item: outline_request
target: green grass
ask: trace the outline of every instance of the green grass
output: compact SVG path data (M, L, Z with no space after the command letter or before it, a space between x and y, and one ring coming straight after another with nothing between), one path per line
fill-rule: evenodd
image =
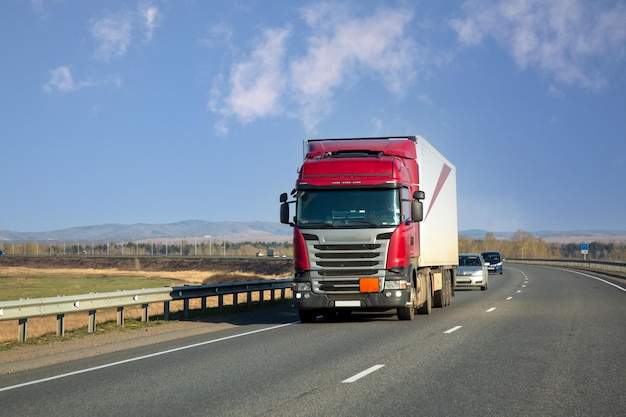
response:
M183 281L170 278L152 277L92 275L53 273L43 272L35 274L19 274L0 273L0 301L10 301L22 298L39 298L85 294L96 292L100 293L121 290L129 290L147 288L156 288L174 285L183 285Z

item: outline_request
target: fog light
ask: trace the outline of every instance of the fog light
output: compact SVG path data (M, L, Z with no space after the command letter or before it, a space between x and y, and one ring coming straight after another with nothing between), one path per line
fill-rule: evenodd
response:
M385 294L385 296L389 298L390 296L391 298L391 292L387 291Z
M297 293L295 294L296 298L297 299L298 299L302 298L302 294L301 293Z
M311 295L309 293L305 293L304 296L305 299L309 299Z
M396 291L396 292L395 294L397 298L398 296L398 298L402 296L402 292L400 291Z

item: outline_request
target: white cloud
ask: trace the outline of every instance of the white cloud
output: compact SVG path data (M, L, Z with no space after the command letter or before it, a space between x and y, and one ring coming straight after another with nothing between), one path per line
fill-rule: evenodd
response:
M565 98L565 93L560 89L552 85L548 87L548 94L552 97L563 99Z
M117 12L104 11L104 16L98 19L92 19L90 22L90 30L93 37L98 43L95 53L96 58L104 61L108 61L113 57L121 57L125 56L132 42L134 29L143 31L143 38L144 42L148 43L153 39L154 32L164 19L158 8L149 2L142 2L138 5L137 12L134 12L123 9Z
M374 128L375 135L377 135L381 133L382 132L383 124L382 120L378 118L374 117L376 118L372 118L371 121L370 121Z
M229 92L219 105L217 96L213 94L208 107L218 110L222 115L234 115L241 121L245 122L258 118L281 114L288 114L299 118L309 132L315 131L316 124L332 110L332 99L338 90L348 88L365 79L381 81L390 93L401 97L417 73L418 49L412 38L404 33L413 16L405 10L382 10L365 17L347 17L347 9L330 7L328 3L318 3L302 10L302 18L309 26L310 33L305 39L306 50L302 56L286 59L290 29L267 29L247 58L232 65L229 80Z
M200 43L210 48L219 46L223 46L229 49L234 49L233 38L233 29L230 24L223 22L214 25L209 28L209 36L204 38L200 39Z
M282 63L285 51L285 43L289 33L288 29L265 30L262 38L247 60L233 65L230 76L230 93L225 100L226 108L222 111L227 114L233 114L242 121L247 122L262 117L278 114L282 112L279 98L284 89L284 80L282 70Z
M53 91L64 92L72 92L77 91L85 87L91 87L95 85L92 81L86 80L75 82L69 67L65 66L60 66L50 71L50 77L47 83L42 86L43 90L47 93L52 93Z
M44 1L42 0L30 0L31 6L36 13L41 15L44 11L44 4L43 6Z
M418 100L422 103L429 106L433 104L432 100L428 95L424 94L420 94L418 97Z
M331 109L332 96L337 90L354 84L364 77L379 78L393 95L402 96L415 74L415 65L416 47L412 39L402 32L412 18L411 14L403 10L383 10L365 18L353 18L337 21L327 14L332 14L332 8L317 8L313 11L306 9L303 13L307 22L311 24L312 34L308 39L307 54L291 63L291 85L295 92L300 105L300 117L308 131L312 131L319 122ZM334 23L325 29L323 25L321 32L314 24L320 20Z
M125 55L131 41L132 22L131 20L132 16L126 12L121 12L117 13L108 13L103 18L91 21L91 35L100 43L96 50L96 58L107 61L113 56L121 57Z
M471 46L480 44L486 37L491 37L507 49L520 69L536 68L550 75L559 83L597 90L605 86L607 82L603 66L613 60L621 60L626 54L626 4L618 3L611 8L607 8L607 3L589 2L582 0L506 0L499 2L468 1L463 5L467 16L462 19L453 19L450 23L462 44Z
M149 43L152 39L154 31L160 24L163 18L159 11L158 7L154 6L149 3L143 3L139 5L139 15L142 20L143 25L145 29L144 36L144 40Z

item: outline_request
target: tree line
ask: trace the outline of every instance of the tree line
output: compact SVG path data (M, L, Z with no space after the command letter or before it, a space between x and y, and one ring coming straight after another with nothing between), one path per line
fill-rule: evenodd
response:
M136 256L252 256L259 253L266 257L269 251L274 256L292 256L293 251L289 242L232 242L225 240L208 243L183 240L162 240L164 241L140 242L129 241L121 242L68 241L64 242L7 242L0 244L0 249L7 254L45 256L95 255Z
M580 243L570 243L546 242L541 238L534 236L530 233L519 229L510 239L498 239L491 233L487 233L483 239L474 239L464 235L459 236L459 253L478 253L491 250L501 252L503 257L516 258L547 259L583 259ZM626 242L590 242L586 259L593 260L626 261Z
M252 256L258 253L267 256L270 249L274 256L293 256L293 243L285 241L265 242L230 242L226 240L207 242L197 242L184 240L144 242L95 242L91 241L45 242L23 242L1 243L0 248L7 254L39 255L44 256L74 255L163 256ZM478 253L491 250L501 252L504 257L514 258L547 259L582 259L579 243L570 243L546 242L542 239L522 230L518 230L510 239L497 239L493 233L487 233L481 240L460 234L458 241L460 253ZM597 260L626 261L626 242L590 242L586 259Z

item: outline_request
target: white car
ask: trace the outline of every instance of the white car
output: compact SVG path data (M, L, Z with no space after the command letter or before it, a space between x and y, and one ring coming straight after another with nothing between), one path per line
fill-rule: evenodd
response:
M479 287L483 291L488 289L488 280L489 276L487 267L483 258L480 254L469 254L463 253L459 255L459 264L457 268L456 288L469 287Z

